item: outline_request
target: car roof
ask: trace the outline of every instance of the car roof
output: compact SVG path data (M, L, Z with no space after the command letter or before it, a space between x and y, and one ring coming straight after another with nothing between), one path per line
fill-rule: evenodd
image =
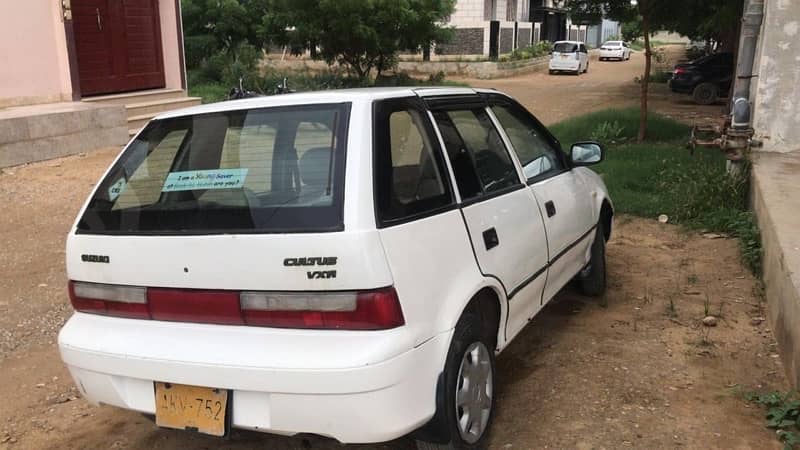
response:
M434 96L475 94L485 92L498 92L491 89L476 89L464 87L374 87L366 88L327 90L256 97L237 100L223 101L180 109L167 112L157 115L154 119L156 120L202 114L223 112L257 108L285 106L324 103L337 103L359 101L371 101L389 98L413 96L426 97Z
M579 44L584 44L584 42L582 41L564 40L560 41L557 41L552 44L564 43Z

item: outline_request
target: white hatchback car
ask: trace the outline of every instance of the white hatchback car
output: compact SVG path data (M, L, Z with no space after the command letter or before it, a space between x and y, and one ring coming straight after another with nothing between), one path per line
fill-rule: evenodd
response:
M80 391L90 402L112 405L153 415L158 425L222 436L237 428L282 434L313 433L348 443L384 442L413 432L421 447L474 448L484 445L495 405L495 357L560 289L573 279L587 294L599 295L605 290L605 243L611 232L612 206L601 178L585 166L602 161L603 149L593 141L574 145L570 157L542 124L510 97L496 91L461 88L389 88L293 94L210 104L163 114L149 123L130 143L99 182L68 235L66 252L70 299L76 311L59 334L59 349Z
M604 60L615 59L623 61L630 59L631 50L627 42L621 41L607 41L600 47L599 60L603 61Z
M569 72L577 75L588 72L589 66L589 61L588 50L583 42L575 41L558 41L553 44L549 65L549 73L553 74L557 72Z

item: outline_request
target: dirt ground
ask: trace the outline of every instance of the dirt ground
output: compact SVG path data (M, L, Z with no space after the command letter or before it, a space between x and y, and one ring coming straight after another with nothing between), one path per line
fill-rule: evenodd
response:
M709 238L649 219L618 217L608 249L609 289L603 303L587 299L568 289L549 305L498 358L497 414L489 446L499 449L580 448L780 448L773 432L764 427L763 412L742 399L741 392L787 388L773 338L765 322L758 283L740 264L735 239ZM5 207L0 219L0 419L0 448L97 448L166 449L209 448L334 449L342 445L319 437L282 437L235 431L229 441L158 428L141 415L105 406L93 407L79 397L55 349L57 331L70 314L64 268L64 238L81 204L117 150L109 149L83 155L3 170L0 174L0 201ZM579 77L538 74L474 83L507 91L518 98L548 124L590 110L637 103L638 86L632 81L642 68L642 54L634 54L632 61L623 63L592 61L588 74ZM698 108L682 98L674 98L658 85L651 106L688 122L720 115L721 106ZM414 443L405 438L391 443L353 448L411 449ZM709 312L720 317L717 327L702 326L707 302Z

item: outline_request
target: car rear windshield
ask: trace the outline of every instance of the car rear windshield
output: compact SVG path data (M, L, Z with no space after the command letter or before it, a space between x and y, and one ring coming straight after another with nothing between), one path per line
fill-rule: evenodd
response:
M578 51L578 45L573 43L560 42L562 43L556 43L553 48L553 51L559 53L574 53Z
M205 114L152 121L131 143L100 184L78 224L78 232L108 234L186 234L278 232L314 232L342 230L344 159L350 104L320 104L254 109Z
M609 41L605 43L604 46L609 47L621 47L622 45L623 44L619 41Z

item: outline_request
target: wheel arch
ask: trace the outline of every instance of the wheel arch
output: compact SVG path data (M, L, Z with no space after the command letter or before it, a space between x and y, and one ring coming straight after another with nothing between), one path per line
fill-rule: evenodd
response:
M498 280L491 277L485 277L482 281L467 291L469 294L462 296L463 300L449 308L445 308L442 312L445 329L451 329L455 327L462 316L466 313L473 312L479 315L484 325L484 332L487 336L492 338L495 349L505 341L505 322L508 313L505 290Z
M612 230L614 212L613 207L610 201L606 197L602 201L599 216L599 221L603 226L604 237L607 242L610 239Z

